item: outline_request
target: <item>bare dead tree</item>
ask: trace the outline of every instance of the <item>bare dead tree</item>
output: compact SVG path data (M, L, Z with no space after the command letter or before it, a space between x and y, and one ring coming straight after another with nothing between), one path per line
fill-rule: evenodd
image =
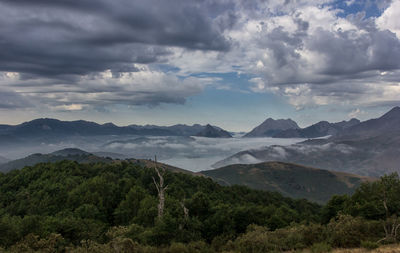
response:
M398 234L399 228L400 230L400 225L398 220L397 217L394 216L394 217L386 219L385 224L384 222L383 226L385 233L385 237L379 240L378 243L383 241L392 242L397 242Z
M180 201L180 204L183 210L184 214L184 223L179 225L179 229L182 230L183 230L184 227L187 223L189 219L189 210L185 205L184 203L185 199Z
M184 201L181 201L180 204L183 209L184 215L184 219L187 220L189 219L189 209L184 205Z
M164 187L164 176L165 170L162 166L161 168L161 172L157 166L157 159L155 155L155 170L157 173L159 180L158 182L156 181L154 177L152 177L153 179L153 181L157 189L158 193L159 202L158 207L158 217L160 220L163 216L165 203L165 191L167 190L168 186L169 185L165 185Z

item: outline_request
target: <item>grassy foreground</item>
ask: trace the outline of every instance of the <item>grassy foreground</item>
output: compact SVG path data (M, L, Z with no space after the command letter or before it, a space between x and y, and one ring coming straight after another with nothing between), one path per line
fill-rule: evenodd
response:
M390 245L382 246L376 249L372 250L368 250L364 248L350 249L338 249L331 252L333 253L361 253L365 252L376 253L399 253L400 251L400 245L398 244L394 245Z

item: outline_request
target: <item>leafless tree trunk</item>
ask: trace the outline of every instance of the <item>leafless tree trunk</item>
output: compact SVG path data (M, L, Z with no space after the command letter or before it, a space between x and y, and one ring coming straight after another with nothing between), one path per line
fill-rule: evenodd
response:
M183 209L184 215L184 223L179 225L179 229L182 230L187 223L189 218L189 210L184 204L184 200L179 202L181 203L180 204Z
M168 186L169 185L164 186L164 177L165 169L161 167L161 171L158 169L157 164L157 160L155 155L155 169L159 178L159 182L156 181L154 177L153 176L153 181L157 189L158 193L159 200L158 209L158 217L160 220L163 216L165 203L165 191L167 190Z
M397 242L398 232L400 225L398 222L398 221L397 217L393 217L391 218L386 220L383 226L384 228L385 233L385 237L379 240L378 243L383 241L392 242Z
M180 203L182 208L183 208L184 215L184 219L187 220L188 220L189 216L189 209L184 205L184 201L181 201Z

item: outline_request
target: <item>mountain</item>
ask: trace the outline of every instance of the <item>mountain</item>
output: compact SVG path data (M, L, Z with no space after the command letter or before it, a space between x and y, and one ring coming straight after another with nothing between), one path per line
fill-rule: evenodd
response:
M0 164L3 164L9 161L8 159L2 156L0 156Z
M395 107L380 117L375 119L371 119L350 127L343 131L337 136L333 139L339 140L362 139L366 138L375 137L383 134L394 133L400 131L400 107Z
M146 125L145 126L135 125L129 125L129 127L138 130L142 131L145 130L160 130L167 131L171 133L170 135L173 136L193 136L204 129L206 127L204 126L199 124L195 124L191 126L183 124L175 124L177 125L167 126Z
M91 154L91 153L84 151L80 149L74 148L68 148L60 150L51 153L51 155L58 156L65 156L63 157L72 156L86 156Z
M21 159L10 161L0 165L0 172L8 172L16 169L20 169L26 166L33 166L39 163L43 163L63 161L64 160L75 161L79 163L119 163L120 161L118 157L115 161L110 157L117 156L121 157L125 155L115 153L97 152L96 155L77 148L68 148L60 150L47 154L33 154ZM179 172L198 176L202 176L202 174L197 173L189 171L163 163L157 162L157 166L164 169L174 172ZM137 164L144 167L154 167L156 164L154 161L147 159L136 159L131 158L124 160L131 163Z
M327 139L315 139L287 146L274 145L259 149L250 149L235 154L214 164L214 168L240 163L251 163L269 161L280 161L293 163L330 170L348 172L368 176L378 177L389 173L396 172L400 173L400 108L396 107L379 118L370 120L354 125Z
M343 121L335 123L330 123L326 121L321 121L308 127L301 129L290 129L279 132L272 136L278 138L314 138L326 136L331 135L331 136L335 135L339 133L345 129L356 125L361 122L357 119L354 118L348 121Z
M42 154L38 153L30 155L24 158L13 160L3 164L0 164L0 172L6 172L17 169L20 169L26 166L32 166L39 163L54 162L65 160L75 161L81 163L91 163L100 162L111 163L113 159L96 156L92 154L82 150L76 149L66 149L62 150L47 154Z
M319 203L325 203L334 195L352 194L357 187L363 182L374 180L372 178L364 177L352 174L331 171L313 168L290 163L276 162L264 162L256 164L236 164L223 167L214 170L204 171L200 173L210 177L216 181L223 185L245 185L251 188L260 190L275 191L292 198L304 198Z
M60 136L58 137L76 135L82 136L109 135L139 134L142 135L172 135L170 131L162 129L147 129L139 130L129 127L120 127L113 124L112 123L100 124L93 122L81 120L75 121L62 121L55 119L44 118L40 119L37 119L14 126L5 127L0 130L0 135L8 135L22 137Z
M89 136L112 135L139 135L143 136L147 135L152 136L191 136L196 134L208 127L197 124L190 126L181 124L170 126L165 126L145 125L147 126L132 125L119 127L112 123L100 124L93 122L81 120L73 121L61 121L56 119L46 118L41 119L37 119L14 126L6 125L0 125L0 139L9 142L20 140L27 137L40 138L50 138L55 137L62 138L66 136ZM213 126L215 129L221 129L218 127Z
M350 127L354 126L360 123L361 121L355 118L353 118L348 121L344 121L344 120L340 122L335 123L331 123L334 125L332 126L339 127L341 129L346 129Z
M129 158L127 155L119 153L111 152L93 152L93 154L100 157L104 157L106 158L108 157L114 159L121 159L121 160Z
M245 135L242 137L271 137L282 131L290 129L299 129L299 127L296 122L290 119L281 119L275 120L271 118L268 118L268 119Z
M195 135L195 136L213 138L232 138L232 135L228 132L222 129L219 129L208 124L205 128L196 134Z

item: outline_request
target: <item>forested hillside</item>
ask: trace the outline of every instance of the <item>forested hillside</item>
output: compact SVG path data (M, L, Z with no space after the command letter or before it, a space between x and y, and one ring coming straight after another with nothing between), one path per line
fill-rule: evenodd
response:
M159 183L159 178L154 168L146 168L139 165L123 161L110 164L79 164L70 160L54 163L44 163L0 175L0 251L19 252L23 251L34 252L217 252L262 252L309 248L354 247L369 245L375 246L377 241L384 238L381 242L393 242L399 236L389 233L400 211L400 184L397 175L388 176L376 182L362 184L353 196L335 196L323 207L304 200L292 200L277 193L253 190L243 186L222 187L208 178L160 170L166 185L165 198L165 209L162 217L158 217L158 193L155 182ZM387 226L388 235L384 233L383 224Z
M255 164L234 164L212 170L202 171L201 173L212 178L223 185L245 185L253 189L272 191L277 191L285 196L298 199L305 198L316 203L324 204L334 195L343 194L347 194L351 195L362 182L375 180L372 178L359 176L354 174L324 170L314 168L290 163L278 162L264 162Z

